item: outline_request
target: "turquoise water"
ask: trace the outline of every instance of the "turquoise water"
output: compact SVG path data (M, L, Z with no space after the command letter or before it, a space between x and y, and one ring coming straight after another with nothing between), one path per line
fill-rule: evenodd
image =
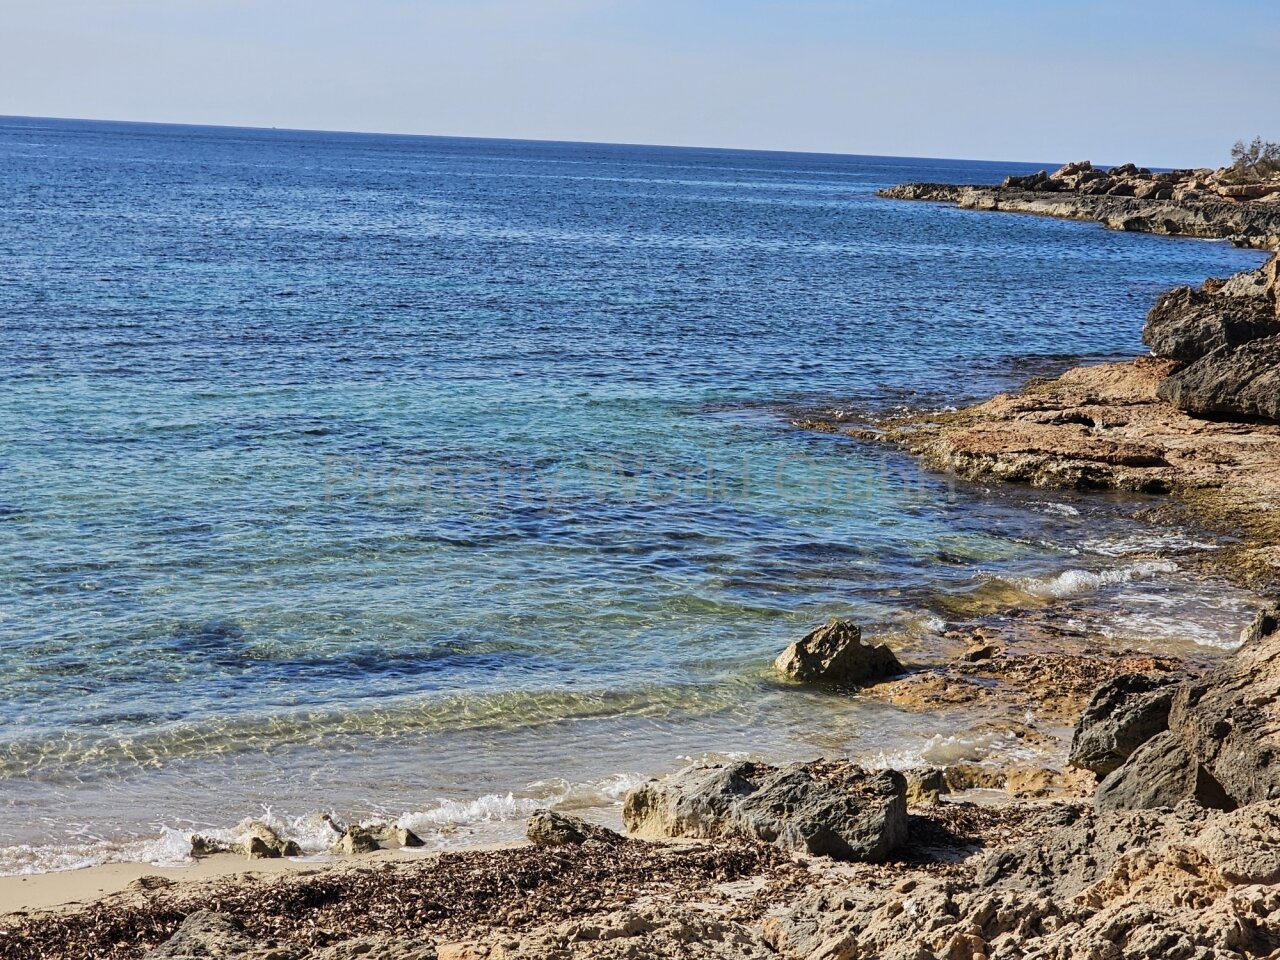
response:
M1170 567L1130 568L1133 501L1052 502L1040 494L952 485L893 452L789 427L793 411L817 406L878 410L962 403L1075 360L1138 353L1142 315L1160 289L1254 266L1261 257L1218 244L1111 233L1090 225L878 200L875 188L911 179L984 182L1033 168L1015 164L12 120L0 120L0 651L0 873L157 854L179 831L225 827L268 806L285 821L330 808L346 816L406 814L443 844L546 799L606 806L630 780L709 752L916 754L955 725L779 686L767 669L780 647L831 615L852 616L874 631L926 644L948 597L994 578L1032 584L1080 570L1103 597L1140 589L1157 630L1200 611L1201 642L1224 643L1244 614L1233 596L1197 592Z

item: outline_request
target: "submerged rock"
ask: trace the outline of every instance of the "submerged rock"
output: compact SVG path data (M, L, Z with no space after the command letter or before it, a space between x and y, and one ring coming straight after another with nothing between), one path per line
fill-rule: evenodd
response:
M863 643L860 627L848 620L834 620L814 630L801 639L790 644L774 663L775 668L793 679L804 682L824 682L852 686L866 686L885 678L903 673L904 669L891 650L883 644L873 646Z
M1120 767L1142 744L1167 729L1169 712L1176 684L1186 678L1180 674L1127 674L1108 680L1095 691L1076 728L1070 748L1069 763L1104 777Z
M897 771L868 772L846 761L820 761L777 767L751 762L709 766L693 765L662 781L652 781L630 791L624 801L623 818L629 833L650 838L674 837L711 838L737 835L761 840L794 852L832 857L839 860L882 861L907 839L906 781Z
M579 818L549 810L539 810L528 820L526 831L527 838L535 847L578 846L588 842L615 845L624 841L623 837L614 831Z

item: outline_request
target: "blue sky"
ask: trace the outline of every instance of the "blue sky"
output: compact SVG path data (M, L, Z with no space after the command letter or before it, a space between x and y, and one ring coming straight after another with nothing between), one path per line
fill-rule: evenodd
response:
M476 0L4 0L0 5L0 114L55 116L502 137L584 140L1042 161L1076 159L1168 165L1221 164L1233 140L1261 135L1280 141L1280 24L1275 0L1115 0L1042 3L1035 0Z

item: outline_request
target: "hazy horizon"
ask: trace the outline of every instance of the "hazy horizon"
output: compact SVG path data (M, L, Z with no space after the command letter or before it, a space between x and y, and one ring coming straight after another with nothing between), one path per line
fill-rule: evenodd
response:
M475 138L659 145L815 153L1045 162L1046 157L1167 166L1217 166L1226 162L1232 142L1258 135L1280 140L1280 121L1262 108L1280 96L1280 30L1264 0L1227 0L1208 16L1190 0L1139 0L1123 5L1081 0L1066 19L1053 8L1030 8L1014 0L976 0L962 9L934 0L694 0L421 0L371 0L357 9L334 0L188 0L9 0L0 11L0 115Z

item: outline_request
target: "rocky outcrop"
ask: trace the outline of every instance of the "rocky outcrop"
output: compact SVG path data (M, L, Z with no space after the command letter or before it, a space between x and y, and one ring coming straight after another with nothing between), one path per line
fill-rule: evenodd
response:
M1200 291L1185 286L1164 294L1150 312L1143 336L1155 355L1183 363L1158 386L1158 396L1180 409L1201 416L1260 418L1280 420L1280 303L1276 280L1278 256L1263 267L1222 281L1208 281Z
M1280 833L1280 807L1266 803L1231 813L1186 817L1173 812L1109 814L1056 812L1063 825L983 858L972 875L944 878L923 874L880 881L862 879L811 893L790 909L764 922L764 938L784 959L877 957L887 960L976 957L998 960L1032 957L1080 960L1149 960L1152 956L1221 960L1271 956L1280 945Z
M1167 729L1169 712L1176 684L1186 679L1180 674L1126 674L1107 681L1095 691L1075 730L1068 758L1071 764L1104 777L1120 767L1141 745Z
M1103 809L1155 808L1189 801L1223 810L1280 797L1280 715L1275 706L1280 697L1280 610L1274 607L1263 610L1244 634L1241 648L1206 675L1175 687L1168 714L1168 729L1147 741L1099 785L1095 801Z
M953 203L963 209L1020 213L1099 222L1108 228L1122 231L1229 240L1238 245L1258 249L1280 248L1280 204L1231 202L1216 195L1199 192L1163 194L1158 188L1131 193L1107 194L1008 187L913 183L882 190L880 195L889 198Z
M1200 416L1260 418L1280 422L1280 335L1235 347L1222 347L1170 376L1159 387L1159 396L1181 409Z
M536 847L555 847L578 846L588 842L615 845L624 841L623 837L612 830L576 817L550 810L539 810L527 821L526 838Z
M904 669L891 650L885 645L864 644L860 627L847 620L834 620L814 630L801 639L790 644L775 662L775 668L795 680L803 682L823 682L852 687L867 686L885 678L903 673Z
M906 783L902 775L893 771L869 772L845 761L817 762L776 767L747 761L724 766L693 765L662 781L652 781L629 792L624 800L623 821L630 833L645 838L710 838L737 836L758 839L794 852L846 860L874 862L884 860L907 839Z

